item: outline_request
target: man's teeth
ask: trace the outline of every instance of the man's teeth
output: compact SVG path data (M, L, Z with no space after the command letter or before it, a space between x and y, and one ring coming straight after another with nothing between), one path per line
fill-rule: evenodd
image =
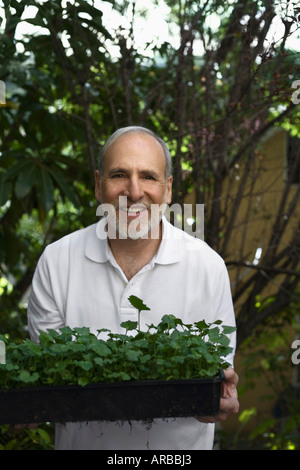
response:
M131 208L125 208L125 209L128 213L132 213L135 214L143 211L146 208L140 207L132 207L134 208L129 207Z

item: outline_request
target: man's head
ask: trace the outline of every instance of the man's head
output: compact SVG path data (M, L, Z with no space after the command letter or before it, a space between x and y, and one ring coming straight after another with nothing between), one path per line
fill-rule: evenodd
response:
M166 180L172 175L172 158L168 148L164 141L152 131L146 128L139 126L127 126L117 130L109 137L104 145L101 149L99 154L98 165L100 176L103 174L104 162L107 151L111 145L123 136L130 134L147 134L153 137L161 146L163 150L166 162Z
M112 205L116 212L116 224L118 232L123 237L128 234L130 238L138 238L145 237L151 228L159 222L157 210L160 206L160 213L163 213L162 207L171 202L172 179L171 172L171 156L164 142L149 130L139 127L128 127L115 132L107 141L100 154L100 170L96 172L96 198L103 203Z

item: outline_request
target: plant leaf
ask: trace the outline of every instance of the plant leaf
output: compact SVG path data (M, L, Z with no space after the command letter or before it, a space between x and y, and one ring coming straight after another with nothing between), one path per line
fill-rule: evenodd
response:
M236 331L236 327L230 326L225 326L227 325L223 326L223 333L226 334L230 334Z
M60 170L59 170L57 166L54 170L49 170L52 176L53 177L63 193L75 207L79 207L79 200L77 194L64 177Z
M0 206L4 205L6 203L10 196L11 188L11 182L6 181L4 173L0 173Z
M136 296L132 295L128 298L128 299L133 307L140 311L145 310L150 310L150 308L145 305L141 299Z
M138 322L133 321L129 320L124 322L123 322L119 325L123 328L124 328L128 331L129 331L137 329Z
M20 380L25 383L30 383L34 382L39 378L39 374L36 372L35 372L31 375L28 371L24 370L22 370L19 376Z
M54 188L51 176L47 170L43 168L39 168L38 194L39 199L41 204L43 208L46 213L53 207L54 201Z
M28 161L26 166L18 176L15 187L15 193L17 197L17 198L21 199L25 197L30 191L35 183L38 177L38 168L34 162L30 161Z

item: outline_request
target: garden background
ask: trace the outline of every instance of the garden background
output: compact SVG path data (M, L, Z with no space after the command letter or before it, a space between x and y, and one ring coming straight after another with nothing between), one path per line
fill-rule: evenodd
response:
M224 449L300 449L299 353L292 362L293 345L299 334L299 296L300 94L300 9L296 1L261 0L257 1L184 0L162 1L3 0L0 4L0 274L0 332L14 339L27 338L26 306L33 273L38 259L46 245L66 234L95 222L94 172L100 147L116 128L133 124L149 127L160 135L169 146L174 162L173 203L205 204L205 241L225 259L230 275L238 328L237 371L240 377L241 412L217 430L216 447ZM18 431L7 426L0 426L0 449L51 449L53 445L53 429L50 423L36 429Z

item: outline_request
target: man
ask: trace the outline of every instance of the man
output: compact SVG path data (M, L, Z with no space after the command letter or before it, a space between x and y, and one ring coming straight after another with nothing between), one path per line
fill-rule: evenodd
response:
M227 271L223 260L203 241L190 236L170 224L163 215L164 207L171 202L172 180L171 157L165 143L149 130L138 127L128 127L116 131L100 152L99 170L95 172L95 195L108 215L96 224L67 236L48 246L40 259L34 276L28 309L28 320L31 337L37 341L39 329L87 326L93 330L107 328L114 332L120 331L120 323L127 320L137 321L137 312L128 301L129 295L136 295L148 305L151 311L142 314L141 329L147 324L157 324L163 315L171 313L189 324L204 319L210 323L220 318L227 325L235 325L234 315ZM56 449L136 449L173 450L212 449L214 434L214 422L222 420L239 409L236 388L238 378L231 366L226 372L226 378L218 416L212 417L161 419L154 420L150 428L142 422L122 423L106 422L72 423L56 426ZM235 335L231 336L231 345L235 347ZM233 356L225 359L233 362Z

